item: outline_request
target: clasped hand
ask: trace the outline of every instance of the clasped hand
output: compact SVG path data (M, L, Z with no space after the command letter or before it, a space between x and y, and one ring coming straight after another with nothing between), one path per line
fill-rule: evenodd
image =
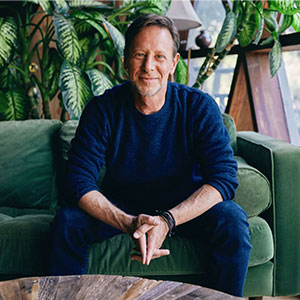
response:
M135 241L136 245L136 249L134 249L140 253L138 254L132 254L130 259L136 260L148 265L150 264L151 259L157 258L162 256L169 255L170 251L167 249L160 249L164 241L169 230L168 225L163 221L161 217L157 216L152 216L143 214L139 214L134 220L133 225L132 236Z

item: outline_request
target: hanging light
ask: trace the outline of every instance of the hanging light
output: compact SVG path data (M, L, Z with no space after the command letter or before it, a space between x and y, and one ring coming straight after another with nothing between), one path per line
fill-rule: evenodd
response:
M170 18L175 22L175 24L179 31L183 31L195 28L201 26L201 22L199 18L194 9L190 0L172 0L171 4L166 15Z

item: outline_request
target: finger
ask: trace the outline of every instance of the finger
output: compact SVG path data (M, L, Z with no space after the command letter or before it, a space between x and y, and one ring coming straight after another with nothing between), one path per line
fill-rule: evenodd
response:
M155 250L156 250L155 243L155 239L152 238L148 238L147 249L147 251L146 264L149 265L152 258L152 256Z
M168 249L156 249L153 254L152 257L152 259L162 257L162 256L166 256L170 254L170 250Z
M152 228L153 228L153 225L145 224L144 224L137 228L137 229L133 234L133 238L138 239Z
M131 259L135 261L140 261L141 262L142 260L141 256L136 254L132 254L131 256L130 254Z
M147 236L143 235L137 240L138 242L138 247L139 247L142 259L142 263L145 264L146 262L146 253L147 249L146 242L146 237Z

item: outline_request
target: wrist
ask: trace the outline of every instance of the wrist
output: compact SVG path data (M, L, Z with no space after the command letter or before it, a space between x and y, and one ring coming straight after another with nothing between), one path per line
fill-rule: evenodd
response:
M157 210L156 212L159 217L165 222L168 227L168 236L170 237L174 235L175 234L175 230L176 224L175 219L173 215L170 211L159 211Z
M125 214L124 217L122 224L123 223L121 230L125 233L129 234L130 235L132 234L135 228L134 223L135 225L136 217L131 215Z

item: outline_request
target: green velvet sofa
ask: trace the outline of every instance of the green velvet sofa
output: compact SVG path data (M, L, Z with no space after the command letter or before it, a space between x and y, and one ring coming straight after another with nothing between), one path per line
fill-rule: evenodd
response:
M74 121L69 121L63 124L56 120L30 120L26 121L8 121L0 122L0 276L2 280L10 278L41 275L47 275L46 269L49 252L49 237L50 225L59 204L59 195L62 188L61 181L68 150L78 123ZM300 149L287 143L252 132L236 132L232 119L224 114L224 122L230 133L231 141L239 166L238 176L239 186L235 199L248 213L250 226L252 250L244 292L245 296L300 295ZM176 236L166 239L165 246L171 250L171 255L152 261L149 267L128 259L134 243L124 234L93 245L90 250L88 274L113 274L172 280L201 284L201 279L205 274L204 262L206 257L200 253L205 246L195 241Z

